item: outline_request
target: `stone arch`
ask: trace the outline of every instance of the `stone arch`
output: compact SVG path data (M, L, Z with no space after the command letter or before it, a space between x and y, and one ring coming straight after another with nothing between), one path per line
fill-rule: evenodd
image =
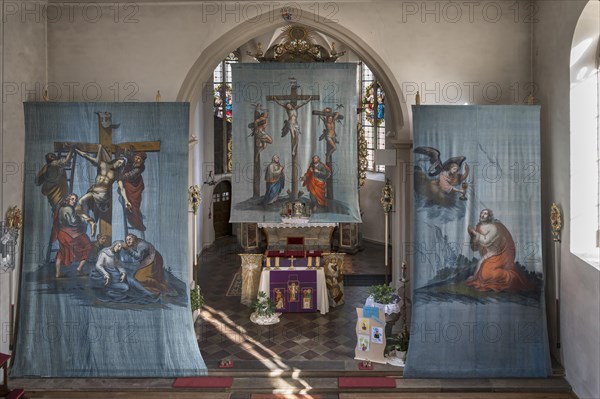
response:
M346 45L363 60L380 80L386 92L386 121L389 117L389 129L392 133L392 139L410 139L410 132L408 111L400 85L390 69L379 55L375 53L369 45L351 30L338 23L324 18L312 13L302 10L301 14L294 18L294 22L317 30ZM277 11L268 12L239 24L207 46L190 69L183 82L176 100L190 102L192 110L196 108L203 86L214 69L216 61L224 59L232 48L236 48L256 37L290 23L280 18L273 18L274 13L278 16Z

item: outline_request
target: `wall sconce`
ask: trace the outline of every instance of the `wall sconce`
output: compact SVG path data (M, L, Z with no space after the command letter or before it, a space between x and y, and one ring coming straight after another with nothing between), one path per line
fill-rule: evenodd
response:
M207 180L202 183L207 185L212 186L216 185L217 183L214 178L213 173L213 171L209 171L208 178Z

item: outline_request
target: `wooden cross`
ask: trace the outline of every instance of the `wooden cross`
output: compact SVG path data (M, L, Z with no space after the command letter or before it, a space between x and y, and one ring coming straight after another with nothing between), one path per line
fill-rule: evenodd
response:
M111 114L107 112L102 113L96 113L98 117L99 131L99 143L63 142L54 142L54 148L55 152L63 151L67 148L77 148L83 152L88 153L98 153L98 143L108 152L108 156L112 158L113 153L123 152L128 149L137 152L143 151L146 152L156 152L160 151L160 141L140 142L127 142L116 144L112 144L112 131L120 126L111 123ZM104 234L109 236L110 242L112 242L112 182L108 193L110 206L110 210L100 219L100 233ZM123 222L127 223L127 219Z
M288 193L290 199L295 200L300 196L298 185L299 179L297 156L299 126L297 120L298 109L311 101L320 100L320 95L304 95L298 94L299 85L294 77L289 78L291 85L291 90L289 95L275 96L267 96L266 100L275 102L287 111L288 119L283 129L288 129L291 136L292 173L292 189ZM298 100L304 100L304 103L298 105ZM278 100L289 101L284 104ZM288 134L283 130L282 135Z

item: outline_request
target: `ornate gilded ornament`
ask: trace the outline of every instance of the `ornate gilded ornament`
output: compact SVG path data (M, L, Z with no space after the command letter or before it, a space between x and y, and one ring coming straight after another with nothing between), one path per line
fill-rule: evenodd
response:
M365 137L365 133L362 124L358 123L357 125L358 135L357 133L358 141L357 140L358 148L358 183L359 187L363 186L366 180L366 173L368 166L368 160L367 141Z
M16 249L18 238L18 231L22 226L22 217L21 210L14 206L8 209L6 213L5 221L0 223L0 273L10 272L16 268Z
M17 230L21 229L22 225L22 212L17 206L13 206L8 208L5 218L5 225L7 229L13 229L13 228Z
M390 212L393 205L393 189L390 183L389 179L386 179L386 183L382 190L382 195L380 200L383 210L386 214Z
M227 145L227 173L231 173L232 171L232 150L233 144L231 136L228 140Z
M552 235L553 241L560 242L561 238L560 233L562 229L562 218L560 209L556 203L552 203L550 213L550 219L552 231Z
M188 202L190 206L192 209L193 214L196 215L199 207L202 200L200 193L200 188L198 185L194 185L189 187L188 192Z
M285 37L282 41L273 45L263 52L261 43L257 44L255 54L247 50L247 54L260 62L334 62L345 54L345 51L338 51L334 42L332 42L330 50L316 43L312 29L297 25L288 25L283 30Z

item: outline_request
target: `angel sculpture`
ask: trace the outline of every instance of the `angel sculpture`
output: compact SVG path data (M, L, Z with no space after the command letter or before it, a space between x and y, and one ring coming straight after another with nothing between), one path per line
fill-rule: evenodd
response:
M461 169L466 157L462 156L451 157L444 162L440 159L440 151L432 147L417 147L413 152L427 156L430 164L426 172L418 166L415 167L415 187L417 191L431 202L446 206L454 204L454 192L461 193L459 199L466 200L466 190L469 186L465 181L469 174L469 166L465 163L464 173L460 173Z

